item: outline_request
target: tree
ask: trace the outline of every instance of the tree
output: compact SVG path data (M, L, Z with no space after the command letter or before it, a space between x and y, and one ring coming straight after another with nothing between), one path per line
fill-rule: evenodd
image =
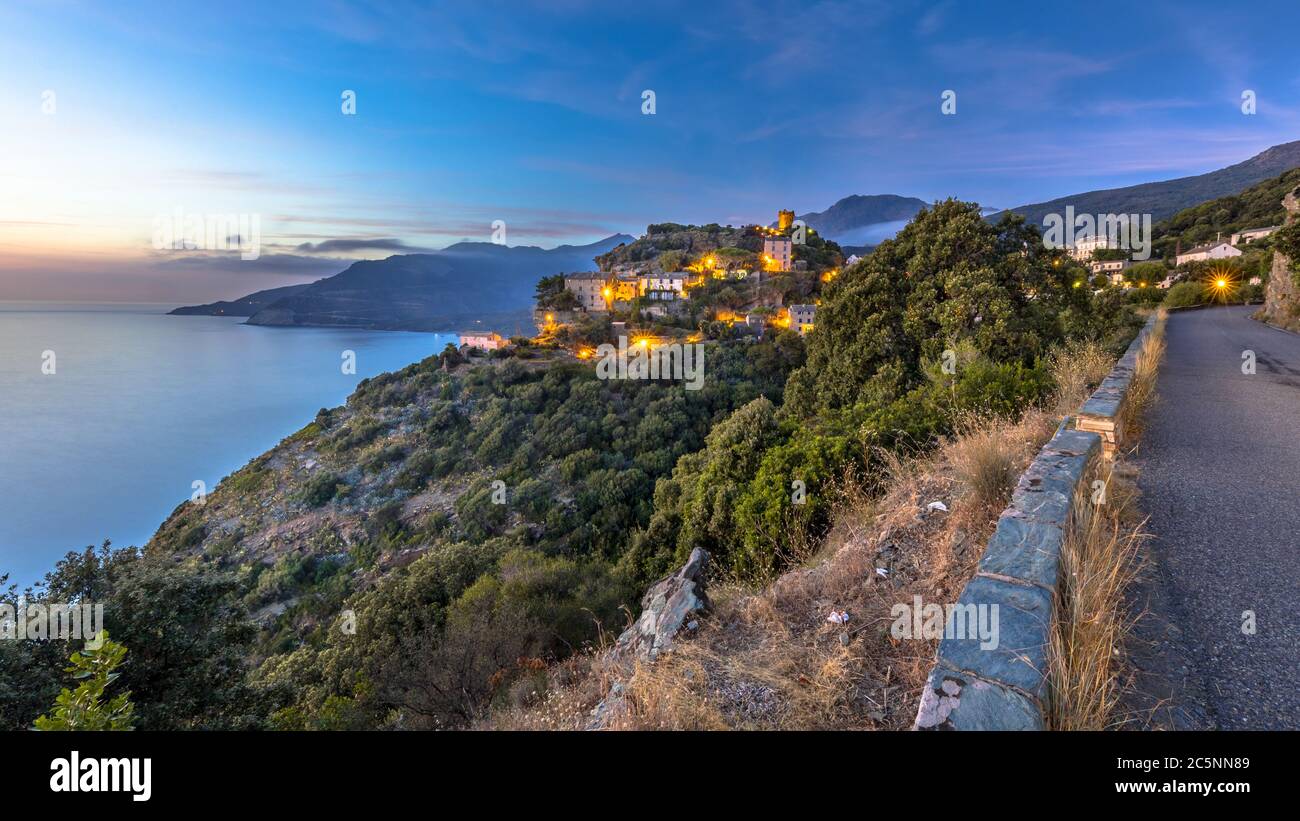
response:
M93 642L88 642L85 650L72 652L67 672L80 681L75 690L62 689L50 714L36 718L33 729L44 731L79 731L132 730L134 722L134 706L130 700L130 691L121 692L105 703L105 690L120 676L116 670L127 654L126 647L109 639L107 631L100 630Z
M252 652L255 629L238 601L239 583L234 574L209 567L177 564L160 549L143 556L137 548L111 549L107 543L101 548L69 553L45 579L46 598L51 601L103 601L106 629L131 648L131 662L121 670L122 682L131 692L139 729L236 729L257 727L263 713L256 694L245 682L247 659ZM33 676L32 687L44 685Z
M1139 283L1144 283L1148 286L1153 285L1163 280L1168 275L1169 270L1161 261L1146 261L1133 264L1126 272L1126 277L1130 282Z
M578 306L578 302L576 296L566 288L564 274L557 274L540 279L536 287L535 296L537 307L543 310L571 310Z
M1064 338L1063 313L1089 314L1092 298L1086 289L1072 287L1077 278L1061 251L1046 248L1036 229L1012 214L993 226L984 221L978 205L949 199L921 212L894 239L883 242L873 253L830 283L824 292L815 333L809 337L806 366L791 376L783 412L805 420L820 412L862 405L878 408L900 398L923 380L922 360L935 360L962 341L969 341L979 353L997 362L1017 361L1028 365Z

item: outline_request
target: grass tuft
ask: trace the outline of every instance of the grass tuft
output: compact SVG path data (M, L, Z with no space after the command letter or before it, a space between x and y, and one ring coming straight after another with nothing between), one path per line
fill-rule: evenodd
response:
M1062 578L1049 649L1049 671L1053 696L1047 723L1052 730L1101 730L1114 727L1124 673L1123 645L1135 621L1125 604L1125 593L1140 569L1139 551L1146 536L1141 527L1125 523L1125 514L1135 499L1136 491L1127 480L1118 480L1113 473L1106 477L1106 504L1094 506L1086 496L1076 504L1076 514L1061 551Z
M1114 358L1098 342L1086 340L1071 342L1054 353L1050 360L1050 370L1057 386L1056 399L1056 411L1062 416L1074 413L1109 373L1114 363Z

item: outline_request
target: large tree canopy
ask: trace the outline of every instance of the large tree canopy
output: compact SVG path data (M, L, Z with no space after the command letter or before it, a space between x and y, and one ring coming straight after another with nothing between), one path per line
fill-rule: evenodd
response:
M1088 289L1073 287L1080 273L1060 251L1046 248L1035 229L1013 214L993 226L981 217L978 205L949 199L921 212L906 228L835 280L827 290L817 320L817 333L809 337L806 366L791 376L786 399L787 412L805 418L821 411L893 401L923 379L923 360L938 360L944 351L966 341L994 362L1031 362L1062 337L1071 316L1089 311Z

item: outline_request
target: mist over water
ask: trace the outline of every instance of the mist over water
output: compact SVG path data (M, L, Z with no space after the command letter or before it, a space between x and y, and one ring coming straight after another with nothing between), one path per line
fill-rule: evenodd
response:
M0 302L0 571L22 586L35 581L68 551L111 538L116 545L143 544L177 505L191 497L193 481L204 480L210 493L219 480L309 422L320 408L341 405L361 379L400 368L441 351L454 335L313 328L247 327L240 318L166 316L171 305L88 305ZM343 351L356 352L356 375L341 373ZM42 374L43 353L54 351L56 373Z

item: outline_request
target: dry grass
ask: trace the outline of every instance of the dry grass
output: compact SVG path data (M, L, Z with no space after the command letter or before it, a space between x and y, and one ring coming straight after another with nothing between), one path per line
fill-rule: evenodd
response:
M1138 521L1138 493L1133 469L1122 465L1112 466L1103 478L1105 496L1099 505L1086 493L1075 499L1074 515L1061 553L1062 577L1049 651L1049 663L1053 697L1048 726L1058 730L1100 730L1117 726L1116 714L1127 673L1122 649L1137 617L1128 610L1125 594L1141 570L1140 553L1145 538L1144 521ZM1158 366L1164 355L1167 311L1159 309L1156 322L1138 352L1121 422L1127 439L1140 435L1144 414L1154 399Z
M1101 730L1113 727L1125 675L1122 647L1136 619L1125 605L1125 592L1140 570L1139 552L1146 535L1130 518L1136 507L1136 488L1131 479L1111 474L1106 477L1106 504L1094 506L1086 495L1076 501L1076 512L1061 552L1062 577L1049 650L1049 665L1053 699L1047 725L1054 730Z
M1050 364L1052 376L1057 385L1056 408L1058 415L1063 416L1075 413L1081 404L1110 372L1115 360L1099 343L1092 341L1076 341L1068 344L1052 355Z
M1004 421L967 418L958 425L958 433L949 446L949 455L957 479L965 486L968 502L975 507L994 510L999 509L1010 495L1018 476L1015 450L1007 447L1007 439L1013 432L1012 426Z
M653 664L639 666L624 680L625 710L608 725L613 729L906 729L914 719L917 700L936 650L933 639L900 640L891 636L892 607L920 595L925 602L953 602L971 576L1011 489L1005 482L975 489L968 483L970 452L999 451L1000 457L981 456L981 460L1008 465L1013 476L1023 469L1055 430L1055 417L1033 410L1016 423L989 421L982 427L971 426L924 458L885 460L885 474L869 484L846 477L841 481L831 531L817 549L798 547L807 560L762 588L712 583L708 593L715 607L691 638ZM565 683L555 681L541 702L496 720L495 726L536 729L582 726L609 684L578 677ZM826 620L831 610L848 611L851 621L842 626ZM931 501L944 501L950 512L928 511ZM883 479L889 490L882 496L868 491ZM598 674L599 655L581 661Z
M1123 423L1126 437L1137 437L1141 433L1144 416L1156 396L1156 383L1159 365L1164 356L1166 348L1165 329L1169 312L1160 307L1157 313L1157 320L1138 352L1133 375L1124 404Z

